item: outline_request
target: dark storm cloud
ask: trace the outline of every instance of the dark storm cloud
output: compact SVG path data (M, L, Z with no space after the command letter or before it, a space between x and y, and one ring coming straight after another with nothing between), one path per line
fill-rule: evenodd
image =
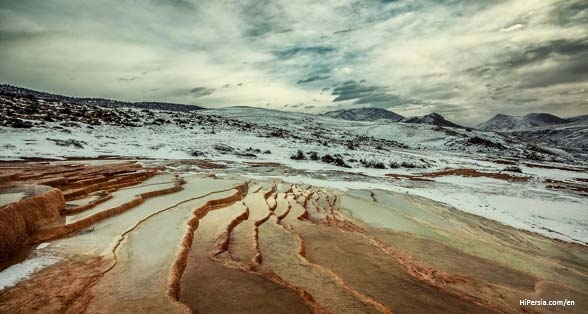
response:
M379 93L382 88L381 87L364 85L356 82L357 81L346 81L342 86L338 86L334 87L331 94L337 96L333 101L335 102L348 100L352 100L360 98L375 93Z
M493 82L493 80L509 80L515 77L521 83L517 86L529 86L536 85L540 81L556 81L558 76L561 75L561 82L573 82L575 77L582 78L580 69L585 69L588 64L587 54L588 52L588 39L581 39L576 41L568 40L556 40L543 43L535 44L515 50L509 52L505 58L505 60L463 70L463 74L485 78L488 82L488 86L501 85L512 85L505 82ZM550 62L554 64L544 71L533 69L533 65L540 65L546 62ZM547 80L534 77L535 75L552 77ZM512 68L520 68L518 73L514 73ZM528 80L535 81L527 83Z
M354 29L348 28L346 29L338 30L333 32L334 35L341 35L349 33L355 31Z
M283 11L282 5L279 1L263 0L256 1L250 1L240 2L238 6L240 10L241 16L246 22L243 28L243 32L244 36L253 38L260 37L276 32L283 32L289 29L286 16Z
M531 72L527 74L521 87L533 88L544 87L568 83L576 83L583 82L588 83L588 51L584 53L576 55L574 58L562 62L556 66L551 67L538 71Z
M336 49L332 47L326 46L311 46L309 47L298 47L290 48L282 50L274 51L274 55L280 59L287 59L295 57L301 55L324 55L335 51Z
M518 67L527 65L532 63L544 61L550 57L563 56L574 56L580 54L584 55L588 50L588 39L584 39L582 40L556 40L537 44L527 48L518 55L513 56L511 60L508 61L506 65L513 67Z
M370 85L363 80L359 82L355 81L348 81L341 85L334 87L331 94L337 97L332 102L338 102L351 100L354 105L365 105L391 107L400 104L406 101L401 97L390 93L386 87Z
M136 80L140 78L137 76L128 76L126 77L120 77L118 80L122 82L131 82Z
M552 20L554 24L565 26L581 24L588 24L588 2L584 0L570 0L568 1L563 1L559 6L555 7L551 14Z
M0 6L0 43L5 45L12 44L16 44L20 41L21 42L30 40L34 40L40 37L49 35L47 32L34 25L22 23L18 23L18 20L13 18L14 12L11 10L3 10Z
M195 87L190 90L190 94L194 97L201 97L211 95L215 90L214 88L200 87Z
M302 84L317 81L329 79L331 77L328 75L323 76L317 75L304 79L299 80L298 79L297 84Z
M173 7L184 10L185 9L193 9L196 7L195 4L189 1L185 0L151 0L152 3L157 5Z
M387 107L401 104L405 102L405 100L399 96L387 93L373 93L375 94L366 95L355 100L353 104L362 104L383 105Z
M20 31L2 30L0 27L0 45L5 44L11 44L11 42L25 41L30 40L34 40L43 36L47 34L42 32L24 31Z

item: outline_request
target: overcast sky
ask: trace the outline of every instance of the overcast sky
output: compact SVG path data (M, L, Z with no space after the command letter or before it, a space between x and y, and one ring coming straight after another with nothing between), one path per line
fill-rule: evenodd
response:
M0 82L74 96L102 97L133 101L148 100L188 103L214 107L245 105L285 110L319 111L356 107L381 107L407 116L437 112L458 123L472 125L499 113L520 115L530 112L550 112L564 117L588 113L588 0L520 0L397 0L249 1L218 0L214 1L180 0L0 0Z

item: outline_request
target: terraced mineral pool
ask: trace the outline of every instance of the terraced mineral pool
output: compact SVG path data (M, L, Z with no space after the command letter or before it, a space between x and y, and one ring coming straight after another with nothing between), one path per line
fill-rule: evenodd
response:
M16 202L24 198L33 196L45 193L53 189L52 187L40 185L27 185L15 186L10 185L6 186L0 186L0 207L11 203Z
M349 285L383 302L395 312L421 314L423 308L427 308L432 313L493 313L491 311L442 291L428 284L409 275L401 265L378 248L351 234L331 228L313 228L301 224L296 230L301 236L305 244L309 260L330 269L341 276Z
M340 205L342 209L353 217L358 219L374 227L384 228L407 232L417 235L434 238L439 236L436 232L425 226L396 208L396 203L389 204L384 204L376 203L370 200L363 199L352 195L345 194L340 197ZM417 212L419 208L413 207L409 209ZM402 204L405 206L409 204Z
M112 246L122 233L131 228L139 221L163 209L175 206L180 203L216 192L230 190L244 182L239 180L220 180L208 177L198 176L190 176L184 178L186 181L181 191L150 198L141 204L112 217L97 222L88 230L84 230L80 232L74 237L57 240L55 242L63 246L63 250L71 253L108 254L112 251L108 246Z
M268 215L269 211L263 195L266 190L258 190L253 193L248 194L244 199L243 202L249 209L249 218L236 226L231 235L229 250L234 259L245 264L250 263L256 254L253 241L255 222L263 219Z
M141 194L154 191L163 190L174 187L175 183L171 181L162 183L160 178L156 176L145 181L141 185L119 190L112 193L112 198L104 202L99 204L93 208L87 210L73 215L68 215L66 219L66 224L72 223L108 209L118 206L131 201L136 197ZM149 181L153 179L153 181Z
M0 207L9 204L20 200L26 196L27 195L23 192L17 192L13 193L8 193L0 194Z
M163 173L165 174L159 174L148 179L136 185L135 185L117 190L120 191L130 189L135 189L135 188L147 186L161 184L173 182L175 178L175 176L171 174Z
M68 207L72 207L74 208L78 206L84 206L90 203L99 199L100 197L101 196L97 194L99 193L95 193L86 197L74 200L68 201L66 202L68 206Z
M210 194L201 198L182 203L141 222L126 235L120 247L116 252L117 264L94 289L94 293L99 296L102 301L94 304L88 311L93 312L99 312L133 313L141 310L161 313L174 311L175 307L169 300L166 293L169 276L179 250L178 246L187 231L187 221L193 217L194 210L210 200L225 198L238 192L236 189Z
M238 309L240 313L254 313L259 314L268 313L312 313L294 292L258 275L226 266L220 261L212 260L209 255L214 251L216 238L227 228L227 224L235 218L243 213L245 208L240 201L232 206L211 211L200 221L190 253L186 270L182 278L182 295L181 300L197 313L228 313ZM251 237L248 241L254 241Z

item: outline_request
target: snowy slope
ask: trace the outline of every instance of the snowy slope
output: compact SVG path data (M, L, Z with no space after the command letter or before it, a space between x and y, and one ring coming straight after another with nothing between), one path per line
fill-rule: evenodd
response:
M424 124L440 126L456 128L463 128L463 127L445 119L443 116L437 113L431 113L431 114L406 118L400 121L407 123Z
M324 115L329 117L353 121L370 121L385 120L389 120L393 122L397 122L405 118L400 115L382 108L357 108L355 109L346 109L331 111L324 113Z
M582 116L578 116L567 118L566 120L570 122L572 124L588 124L588 115L580 115Z
M349 121L322 116L246 107L231 107L222 109L185 112L90 106L21 98L0 99L5 105L1 108L0 131L4 140L0 149L0 158L11 158L45 156L60 157L73 157L109 155L160 158L220 157L232 159L239 158L280 161L287 159L299 150L308 153L314 151L324 154L340 154L352 167L359 166L359 160L368 158L385 162L402 162L400 155L391 152L420 151L425 150L519 158L527 158L532 155L537 160L567 161L571 156L558 153L530 151L526 144L498 134L424 124L394 123L384 123L376 121ZM223 143L234 148L229 151L213 148L218 143ZM270 150L272 154L247 151L249 149L263 151Z

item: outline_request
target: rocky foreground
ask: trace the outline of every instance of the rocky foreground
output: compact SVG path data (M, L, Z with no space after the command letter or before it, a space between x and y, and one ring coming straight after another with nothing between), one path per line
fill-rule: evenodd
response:
M244 175L262 168L280 169L276 164L252 164L246 169L222 169L218 164L202 161L149 162L89 160L53 162L6 162L0 165L0 257L2 261L0 275L0 313L419 313L580 313L588 309L588 248L584 245L561 242L516 229L419 197L378 190L354 190L342 191L266 179L253 179ZM576 306L564 308L520 306L519 299L574 299ZM179 171L189 162L192 171Z

